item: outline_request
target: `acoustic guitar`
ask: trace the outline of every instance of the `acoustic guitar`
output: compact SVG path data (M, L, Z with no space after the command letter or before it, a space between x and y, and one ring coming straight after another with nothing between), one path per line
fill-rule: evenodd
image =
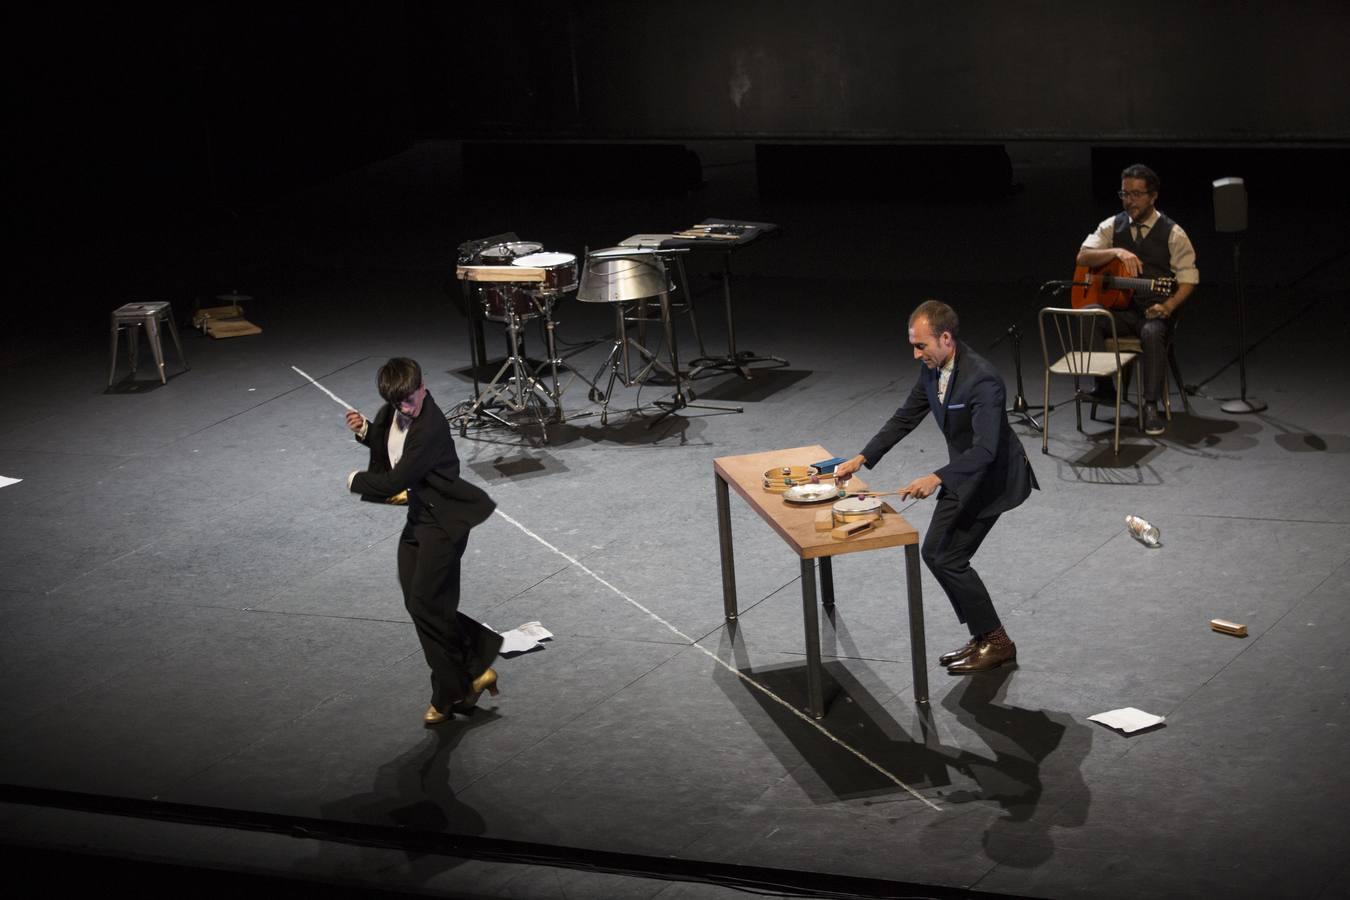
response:
M1169 297L1176 289L1176 280L1170 277L1151 278L1129 277L1124 262L1117 258L1101 266L1093 268L1078 266L1074 272L1071 293L1072 307L1076 309L1097 305L1109 309L1129 308L1134 291L1145 291Z

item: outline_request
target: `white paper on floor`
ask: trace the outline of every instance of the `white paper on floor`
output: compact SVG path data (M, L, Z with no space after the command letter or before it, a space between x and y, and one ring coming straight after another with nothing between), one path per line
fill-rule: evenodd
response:
M502 655L521 653L541 648L543 641L550 639L554 636L537 621L533 621L521 625L514 629L501 633L504 640L499 652Z
M1154 715L1132 707L1127 707L1089 716L1089 719L1119 730L1125 733L1130 733L1165 722L1165 717Z
M19 483L23 479L19 478L14 478L6 476L0 476L0 488L6 487L13 484Z

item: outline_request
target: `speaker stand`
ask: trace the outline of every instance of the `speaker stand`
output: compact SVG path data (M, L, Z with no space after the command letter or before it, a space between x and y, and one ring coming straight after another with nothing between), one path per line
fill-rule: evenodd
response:
M1248 414L1261 412L1267 409L1267 404L1261 400L1247 396L1247 379L1245 362L1246 346L1246 326L1245 305L1240 264L1240 239L1234 239L1234 259L1235 279L1238 302L1240 337L1239 369L1240 373L1240 397L1223 403L1220 407L1222 411L1232 414Z

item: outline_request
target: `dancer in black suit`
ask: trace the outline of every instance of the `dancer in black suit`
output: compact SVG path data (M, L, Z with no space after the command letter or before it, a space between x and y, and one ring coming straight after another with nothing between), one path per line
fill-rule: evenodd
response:
M1020 442L1009 426L1005 408L1005 389L1001 376L990 363L957 340L959 320L951 306L928 299L910 315L909 336L915 358L924 364L907 399L859 454L836 468L839 484L865 464L870 470L892 447L912 431L930 412L946 437L950 463L934 472L915 479L900 490L903 495L922 499L938 491L937 504L922 549L923 558L950 599L959 620L967 625L972 637L965 645L939 658L950 673L960 675L994 668L1016 660L1016 646L1007 635L985 586L969 562L1001 514L1021 504L1038 485Z
M459 463L448 422L427 391L419 365L409 358L392 358L379 370L377 384L385 402L372 423L355 411L348 411L345 424L370 451L368 470L350 473L347 486L365 500L401 503L404 491L409 515L398 546L398 578L431 674L432 694L423 722L431 726L452 718L454 712L467 713L485 689L497 696L497 675L490 665L501 645L502 637L458 611L461 563L470 529L489 517L496 506L484 491L459 477Z

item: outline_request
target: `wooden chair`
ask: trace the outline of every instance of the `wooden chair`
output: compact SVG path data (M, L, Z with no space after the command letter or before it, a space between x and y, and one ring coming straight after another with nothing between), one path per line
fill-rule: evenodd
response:
M1118 456L1121 416L1120 409L1125 370L1138 359L1139 353L1121 349L1113 318L1107 310L1099 308L1068 309L1064 308L1043 308L1038 316L1045 371L1043 404L1046 414L1044 419L1042 453L1048 453L1048 443L1051 375L1071 376L1074 380L1074 400L1078 431L1082 429L1081 401L1088 398L1079 383L1079 379L1114 376L1116 392L1113 450ZM1142 424L1143 403L1138 402Z

